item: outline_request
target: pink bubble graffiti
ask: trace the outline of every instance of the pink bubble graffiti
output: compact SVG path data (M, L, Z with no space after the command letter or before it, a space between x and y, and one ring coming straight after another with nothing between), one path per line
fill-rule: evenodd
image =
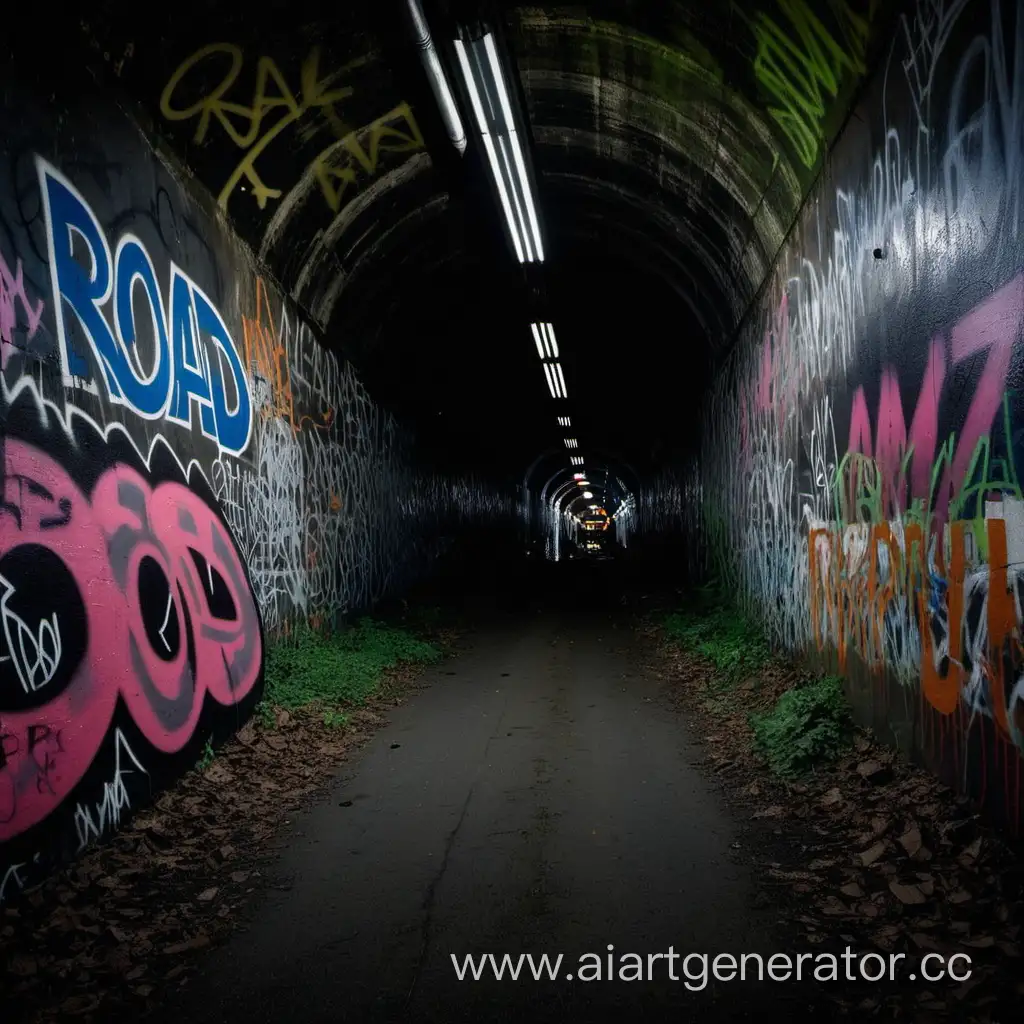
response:
M87 647L65 690L41 707L0 715L0 735L14 738L5 748L5 767L0 772L0 843L42 821L60 805L89 768L109 729L119 694L137 726L156 750L167 753L180 751L193 735L207 694L224 707L236 704L254 689L262 666L262 643L255 603L236 549L226 529L209 507L186 487L169 481L153 487L135 470L120 464L103 473L89 501L57 462L24 442L8 440L5 446L6 502L18 502L21 522L11 513L0 515L0 556L21 544L42 544L61 559L75 580L85 608ZM155 650L145 624L146 601L162 601L155 613L165 633L174 621L177 649ZM167 592L157 595L140 593L140 567L147 556L158 565L168 583ZM29 729L43 724L49 731L44 765L24 738ZM189 660L188 631L193 638L195 672ZM220 587L216 609L211 596L215 580Z

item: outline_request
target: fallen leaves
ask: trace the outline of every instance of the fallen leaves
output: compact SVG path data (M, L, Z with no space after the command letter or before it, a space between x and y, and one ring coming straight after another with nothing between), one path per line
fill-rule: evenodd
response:
M708 757L696 764L718 783L727 797L740 803L765 841L748 844L754 850L772 846L772 858L760 871L772 904L806 948L903 954L911 965L929 953L970 955L972 974L967 984L913 985L833 989L837 1010L857 1020L870 1016L919 1021L961 1020L979 1024L1016 1018L1024 992L1020 961L1020 933L1024 923L1024 861L957 796L930 774L911 765L866 732L858 732L844 758L798 782L783 782L769 776L752 751L748 715L768 710L799 675L799 667L778 659L765 667L756 689L714 697L714 669L699 657L663 647L660 654L669 698L682 708L702 739ZM775 847L785 847L786 861Z
M278 711L271 732L251 719L205 768L190 772L102 846L92 849L29 893L19 905L0 908L0 986L4 992L2 1019L37 1024L63 1018L106 1024L107 1020L136 1019L159 1004L162 989L169 984L182 984L196 967L196 956L232 929L238 908L264 879L265 842L299 808L331 780L340 763L386 721L384 711L402 700L418 670L405 664L390 675L378 695L350 713L348 729L326 727L322 710Z
M904 884L896 882L889 882L889 889L900 902L906 905L915 905L924 904L928 899L920 886L913 884Z
M165 947L162 951L164 955L176 955L185 952L204 948L210 944L210 939L208 935L204 933L199 934L181 942L171 944Z

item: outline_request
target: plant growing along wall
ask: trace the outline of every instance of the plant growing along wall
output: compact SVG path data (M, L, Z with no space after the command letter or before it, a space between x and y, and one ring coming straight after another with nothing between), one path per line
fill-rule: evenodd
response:
M888 55L841 138L728 362L719 373L706 412L701 466L703 519L716 574L739 594L746 609L763 621L774 643L821 657L843 673L858 713L1019 829L1024 738L1024 654L1021 644L1024 550L1024 502L1019 473L1024 406L1018 387L1024 314L1024 246L1021 197L1024 142L1024 6L1016 0L921 2L902 17Z

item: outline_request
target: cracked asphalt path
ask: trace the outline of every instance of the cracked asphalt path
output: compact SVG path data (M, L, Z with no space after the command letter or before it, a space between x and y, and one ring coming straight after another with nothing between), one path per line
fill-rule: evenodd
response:
M737 829L695 766L701 755L679 717L658 700L658 684L641 671L622 614L593 606L586 575L574 593L517 611L496 609L464 640L462 653L429 671L426 688L401 707L346 771L331 798L294 821L278 867L286 887L269 890L247 913L247 927L207 957L201 973L169 1010L174 1019L202 1022L551 1021L596 1020L610 1016L672 1021L761 1019L776 1006L790 1013L809 1004L795 984L711 983L699 994L670 979L663 959L655 981L565 981L581 953L659 953L780 952L755 904ZM457 981L450 957L489 952L566 955L559 981Z

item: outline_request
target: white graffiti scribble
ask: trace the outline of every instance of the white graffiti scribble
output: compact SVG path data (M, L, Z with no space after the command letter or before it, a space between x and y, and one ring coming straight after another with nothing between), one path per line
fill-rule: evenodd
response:
M903 20L882 75L882 130L879 147L859 176L843 169L841 186L826 177L778 264L774 284L765 292L760 319L753 320L714 384L707 408L701 453L703 541L708 544L715 572L736 588L748 610L764 619L776 643L803 647L810 641L807 530L835 518L829 498L846 437L836 437L832 397L865 349L865 326L910 294L956 292L965 261L995 260L1019 243L1024 162L1024 19L1014 18L1014 38L1008 38L1000 0L967 5L966 0L919 0L915 13ZM902 679L913 679L921 642L913 607L895 597L885 615L886 658ZM914 99L912 128L890 119L888 92L893 73L901 74ZM970 7L987 13L988 30L967 30L964 13ZM876 558L880 579L888 572L888 550ZM891 523L896 545L904 544L901 525ZM945 92L942 103L934 102L939 83Z
M40 620L37 634L9 606L10 599L16 592L15 587L0 574L0 587L4 588L0 599L0 615L8 654L0 656L0 662L10 662L14 667L25 694L32 693L42 688L52 680L60 666L62 653L61 633L57 614L53 613L50 618Z
M22 870L26 867L26 863L16 863L8 866L0 879L0 906L4 903L6 897L13 891L19 892L23 889L25 884L21 874Z
M87 806L81 803L76 806L74 820L78 838L78 851L83 850L90 842L119 827L123 814L131 809L130 799L125 778L136 773L149 774L135 756L120 729L114 729L114 769L111 781L104 783L101 799ZM125 767L129 763L132 767Z

